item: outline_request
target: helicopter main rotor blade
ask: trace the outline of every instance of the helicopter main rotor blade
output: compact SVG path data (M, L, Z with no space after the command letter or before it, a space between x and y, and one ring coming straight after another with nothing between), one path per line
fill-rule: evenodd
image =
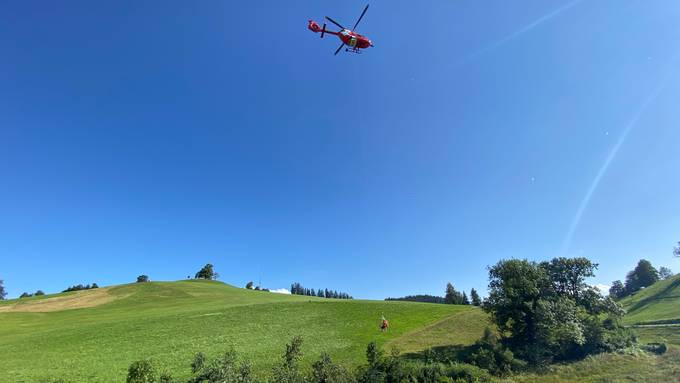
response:
M344 30L345 28L341 25L329 17L327 16L325 16L326 19L340 28Z
M362 19L367 11L369 7L369 4L367 4L363 11L361 15L355 24L352 30L353 31L355 30L359 23Z
M344 41L335 52L334 55L337 55L340 51L345 45Z

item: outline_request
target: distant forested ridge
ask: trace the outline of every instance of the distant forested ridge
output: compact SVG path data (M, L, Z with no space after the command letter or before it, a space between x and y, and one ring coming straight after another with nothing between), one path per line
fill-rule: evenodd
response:
M386 301L406 301L417 302L428 303L445 304L445 298L443 297L424 294L420 294L416 295L411 295L403 297L395 298L389 297L384 299Z

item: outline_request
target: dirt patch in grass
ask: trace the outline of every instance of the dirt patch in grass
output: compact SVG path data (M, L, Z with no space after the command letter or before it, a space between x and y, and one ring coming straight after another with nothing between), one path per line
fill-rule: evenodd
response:
M91 307L98 306L126 296L113 295L108 292L108 288L100 288L83 291L78 291L71 294L41 299L28 299L24 301L20 300L14 303L0 306L0 313L9 312L49 312Z

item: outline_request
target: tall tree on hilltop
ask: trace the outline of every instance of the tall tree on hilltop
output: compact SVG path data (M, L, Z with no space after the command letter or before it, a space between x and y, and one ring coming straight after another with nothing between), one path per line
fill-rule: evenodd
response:
M625 286L628 294L636 292L642 288L650 286L659 280L659 275L657 271L648 260L641 259L638 263L634 270L633 270L627 274Z
M200 270L195 274L195 278L198 279L214 280L218 278L220 276L213 270L213 265L209 263L210 264L207 264Z
M670 278L674 275L671 269L663 266L662 265L659 269L659 275L660 279L664 280Z
M479 295L475 289L473 288L472 288L470 293L470 297L472 305L477 306L481 306L481 302L482 303Z
M7 294L6 293L4 286L4 281L2 280L0 280L0 300L4 300Z

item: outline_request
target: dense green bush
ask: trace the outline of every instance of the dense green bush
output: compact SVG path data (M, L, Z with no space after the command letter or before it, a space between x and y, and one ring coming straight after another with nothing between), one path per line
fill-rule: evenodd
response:
M309 379L309 383L351 383L355 382L354 376L346 369L342 366L332 361L331 357L327 354L323 353L318 361L314 362L312 369L311 379Z
M545 365L554 361L565 361L581 358L589 354L626 348L636 339L618 325L618 320L624 313L622 307L612 299L602 297L596 289L585 283L586 279L593 276L598 265L585 258L556 258L548 262L539 263L515 259L500 261L489 269L489 296L483 308L489 312L503 337L502 341L515 355L535 366Z
M155 368L153 364L150 360L140 360L132 363L129 368L126 383L152 383L156 382L156 372Z
M662 354L666 353L667 349L667 347L665 343L650 343L642 346L642 349L648 352L651 352L657 354Z
M213 360L206 363L204 360L202 365L196 364L196 358L192 364L192 370L196 375L189 381L199 383L249 383L253 381L251 367L248 362L238 362L236 353L232 350Z

